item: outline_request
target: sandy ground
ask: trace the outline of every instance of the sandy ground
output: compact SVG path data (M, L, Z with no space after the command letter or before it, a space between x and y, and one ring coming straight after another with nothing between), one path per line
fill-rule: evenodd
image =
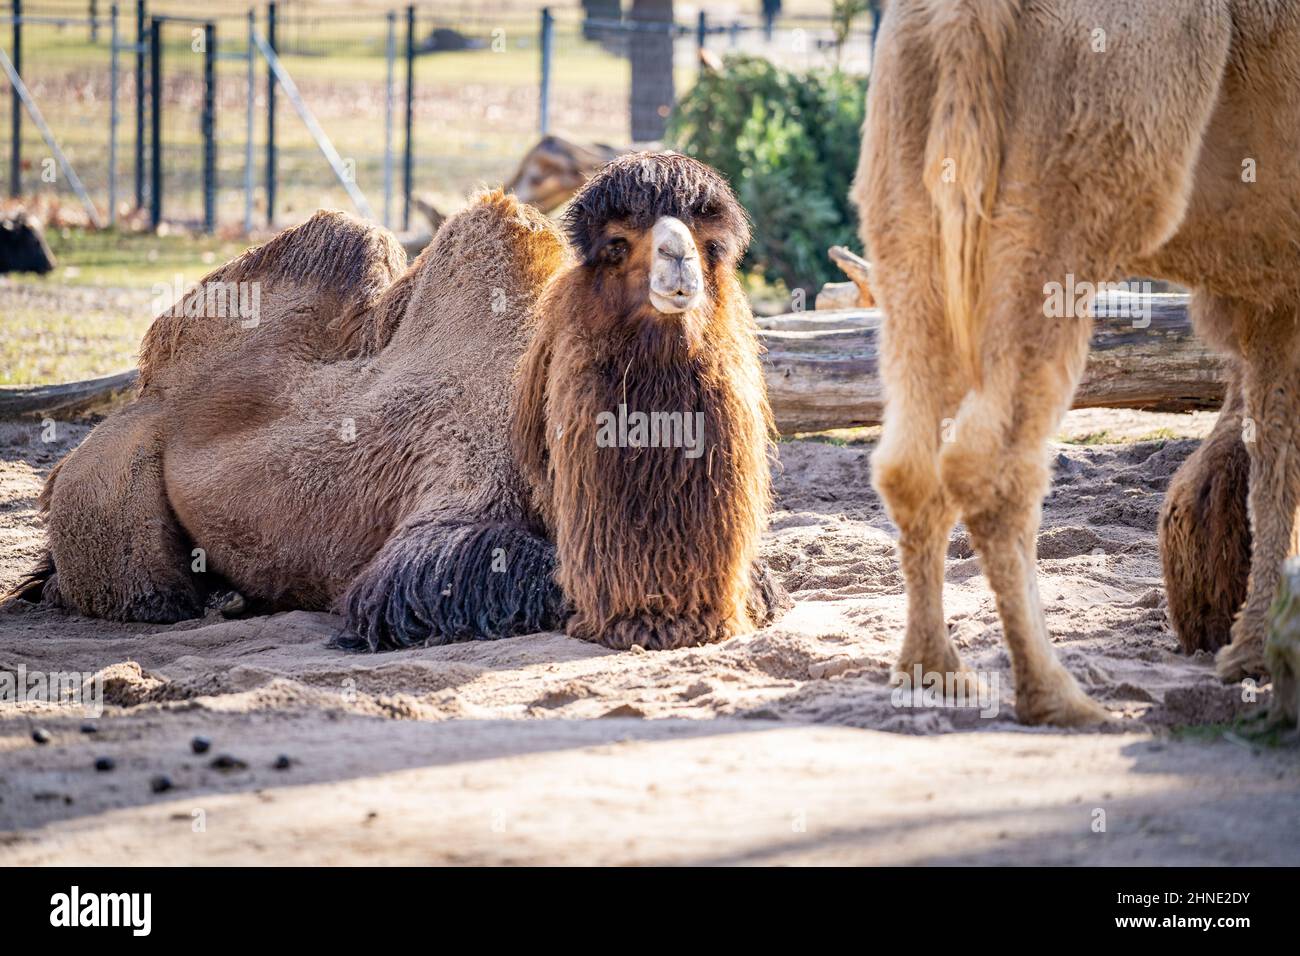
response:
M1241 689L1216 682L1209 656L1183 657L1166 621L1155 534L1160 495L1214 417L1091 411L1071 413L1065 437L1104 436L1115 444L1056 444L1056 475L1039 542L1041 589L1060 655L1086 688L1117 715L1117 727L1087 734L1023 728L1014 722L1009 670L992 600L962 528L949 547L947 612L961 654L998 692L969 708L898 707L886 679L901 639L905 605L890 524L869 484L869 445L783 443L777 507L764 551L798 602L783 620L759 633L712 647L657 653L617 653L556 634L374 655L351 655L326 647L340 620L304 612L235 621L213 617L169 628L117 625L35 609L0 615L0 670L103 672L107 708L85 733L80 709L37 702L0 705L0 863L1022 863L1087 864L1300 863L1300 753L1206 727L1249 714ZM45 472L86 430L61 424L55 443L43 443L35 426L0 424L0 587L15 581L40 546L33 500ZM195 735L211 738L209 753L190 752ZM151 782L162 775L172 787L155 794Z

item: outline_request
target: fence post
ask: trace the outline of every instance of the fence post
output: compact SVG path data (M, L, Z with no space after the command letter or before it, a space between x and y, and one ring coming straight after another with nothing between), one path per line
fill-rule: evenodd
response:
M146 12L146 0L136 0L136 70L135 155L134 165L135 183L136 209L143 209L145 201L145 104Z
M706 48L708 32L707 13L702 9L698 12L697 31L697 72L702 75L707 69L703 54Z
M21 98L15 85L12 91L11 139L10 162L10 195L15 198L21 195L21 144L22 110ZM12 28L12 62L16 73L21 76L22 64L22 0L12 0L13 23Z
M255 135L254 110L256 98L256 56L253 37L256 25L256 14L254 9L250 8L247 13L247 72L245 168L245 192L244 229L245 235L251 234L253 226L253 203L255 168L254 152L255 146L254 141Z
M387 15L385 115L384 178L384 204L383 221L386 228L392 228L393 171L393 148L394 83L396 48L396 13L390 10Z
M150 19L149 54L150 59L151 127L151 178L150 199L152 227L156 230L162 221L163 186L162 143L162 76L161 19L154 17Z
M540 133L546 135L549 131L550 124L549 107L552 70L554 19L549 8L543 8L541 12L541 75L539 117Z
M204 94L202 118L202 127L204 143L203 162L204 226L206 234L215 233L216 221L217 166L216 123L216 83L215 62L217 54L217 39L215 22L209 21L204 24L205 51L204 64Z
M119 52L118 5L114 2L110 8L110 36L111 40L110 59L110 121L108 167L108 224L110 228L116 226L117 210L117 148L119 113L118 106Z
M406 9L406 100L403 187L403 230L409 230L413 171L413 123L414 89L415 35L416 18L414 5L408 5Z
M98 44L98 5L97 0L89 0L89 9L88 13L89 25L89 39L92 44Z
M276 82L273 70L268 62L267 77L267 116L266 181L267 225L273 227L276 196L277 156L275 133ZM277 17L277 6L274 1L267 5L267 44L273 52L278 52L276 33Z

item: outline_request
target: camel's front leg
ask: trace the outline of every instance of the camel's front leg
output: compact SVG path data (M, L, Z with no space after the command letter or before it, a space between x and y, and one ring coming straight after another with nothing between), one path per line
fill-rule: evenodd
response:
M1250 460L1249 510L1252 544L1251 564L1245 603L1232 628L1232 642L1217 654L1216 669L1222 679L1229 682L1265 674L1264 646L1269 624L1269 610L1277 594L1282 565L1286 557L1300 553L1300 525L1296 520L1300 502L1300 390L1300 337L1295 330L1296 312L1292 308L1253 311L1242 305L1236 323L1245 364L1243 437Z

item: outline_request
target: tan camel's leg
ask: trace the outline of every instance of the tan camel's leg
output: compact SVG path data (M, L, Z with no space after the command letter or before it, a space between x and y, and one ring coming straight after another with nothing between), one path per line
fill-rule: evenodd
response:
M883 344L881 369L889 397L882 437L872 460L873 481L899 531L899 553L907 595L907 620L904 640L895 673L912 679L918 666L923 674L957 674L963 668L948 633L943 606L944 562L948 537L956 518L955 508L939 479L939 453L946 419L955 414L956 402L950 393L958 378L947 353L941 349L925 350L923 340L928 334L942 336L942 313L936 309L922 314L915 301L891 311L889 327Z
M918 665L923 674L955 674L963 668L947 631L942 594L947 540L958 514L939 477L939 452L968 382L953 351L941 291L940 265L934 255L934 203L919 173L926 165L927 139L925 124L895 124L893 120L934 99L934 77L907 68L905 64L929 59L930 53L910 35L882 51L881 71L889 80L872 86L862 152L851 195L862 216L861 238L871 262L871 290L887 316L881 330L879 372L887 396L882 435L872 459L872 480L899 531L898 551L907 597L906 630L894 673L913 679Z
M1072 726L1106 720L1106 710L1090 699L1058 660L1050 642L1036 580L1036 540L1041 518L1041 502L1050 482L1046 441L1059 425L1085 362L1091 323L1085 319L1044 317L1042 295L1031 282L1009 279L1006 292L997 294L985 335L982 385L968 394L958 413L953 440L942 447L940 465L943 484L967 523L996 602L1012 660L1018 718L1024 723Z
M1300 504L1300 382L1300 333L1296 329L1297 311L1290 305L1243 315L1236 324L1245 365L1243 437L1250 460L1249 510L1252 544L1251 566L1245 603L1232 628L1232 642L1216 656L1216 670L1222 679L1230 682L1267 673L1264 661L1264 643L1268 633L1269 611L1277 591L1284 558L1300 553L1300 525L1297 521L1297 508Z

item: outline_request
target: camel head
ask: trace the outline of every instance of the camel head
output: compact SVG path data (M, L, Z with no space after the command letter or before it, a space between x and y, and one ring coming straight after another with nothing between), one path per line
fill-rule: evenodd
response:
M548 134L534 146L524 158L505 190L516 195L521 201L535 206L542 211L549 213L561 206L580 189L598 169L625 151L602 144L583 145Z
M750 223L722 176L701 162L679 154L638 153L624 156L608 164L578 193L563 217L569 236L587 274L591 291L604 306L593 312L592 320L631 328L668 326L695 339L708 321L724 284L734 282L735 267L748 245Z

